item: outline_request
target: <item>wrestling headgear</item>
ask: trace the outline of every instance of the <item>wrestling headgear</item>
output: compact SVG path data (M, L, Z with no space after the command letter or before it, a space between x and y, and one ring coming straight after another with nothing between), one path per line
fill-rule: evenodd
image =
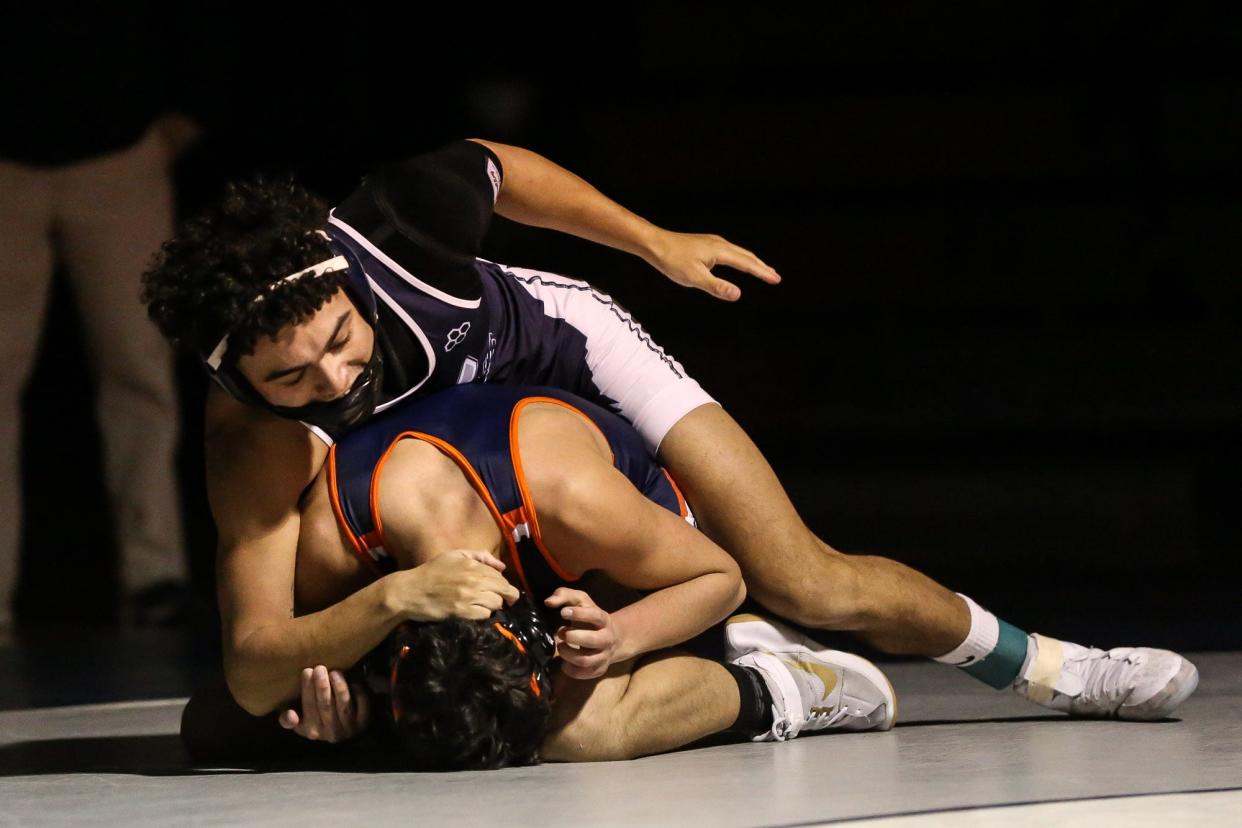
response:
M379 402L383 373L382 349L376 343L368 364L344 396L325 402L314 402L298 407L277 406L271 403L246 379L237 366L236 356L229 358L229 331L225 333L210 353L202 356L203 363L210 377L239 401L266 409L282 417L300 420L335 434L361 422L372 414ZM330 273L346 271L345 290L358 310L374 329L377 325L378 315L375 297L363 268L351 251L321 230L315 232L327 239L334 256L276 280L268 285L254 298L254 302L262 302L269 292L288 282L304 278L317 278Z
M538 697L551 695L550 663L555 656L555 640L547 631L537 610L524 594L513 605L494 612L489 621L500 634L512 642L519 652L528 657L532 667L530 686L532 694ZM374 696L389 697L393 721L400 721L402 717L397 689L401 662L410 654L412 636L408 634L415 622L405 622L382 645L371 652L360 664L363 679L368 689Z

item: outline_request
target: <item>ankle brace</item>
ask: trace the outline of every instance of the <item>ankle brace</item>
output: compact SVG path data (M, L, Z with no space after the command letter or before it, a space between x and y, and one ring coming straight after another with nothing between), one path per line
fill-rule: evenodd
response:
M738 717L726 732L750 739L770 730L773 724L773 701L766 683L760 674L752 668L726 663L724 666L737 683L740 696L740 701Z
M1029 637L1025 632L1011 625L985 610L967 596L957 593L967 603L971 618L970 629L965 639L957 648L933 660L959 667L974 677L997 689L1011 686L1019 676L1028 659Z

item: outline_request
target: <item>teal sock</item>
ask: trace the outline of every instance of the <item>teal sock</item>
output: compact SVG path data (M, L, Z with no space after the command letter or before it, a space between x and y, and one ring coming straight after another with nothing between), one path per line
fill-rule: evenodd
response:
M987 612L967 596L958 593L970 609L971 625L966 638L958 647L934 660L959 667L972 676L997 689L1011 687L1021 674L1033 653L1032 642L1027 633Z

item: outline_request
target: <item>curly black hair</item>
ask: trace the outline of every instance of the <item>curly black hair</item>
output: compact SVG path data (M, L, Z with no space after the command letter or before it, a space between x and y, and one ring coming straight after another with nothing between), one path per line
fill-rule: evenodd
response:
M344 284L344 271L288 282L265 294L262 303L252 301L274 281L332 256L326 239L316 232L327 224L328 205L294 181L291 176L271 177L257 176L249 180L229 182L218 205L184 222L174 237L164 244L143 276L142 298L152 319L167 338L202 357L209 353L226 333L230 335L229 359L251 352L260 336L274 336L283 326L300 323L312 315Z
M412 626L402 641L411 651L397 663L396 706L402 713L394 725L398 738L415 766L427 770L491 769L536 763L550 712L547 696L537 696L531 688L532 661L496 629L493 621L448 620Z

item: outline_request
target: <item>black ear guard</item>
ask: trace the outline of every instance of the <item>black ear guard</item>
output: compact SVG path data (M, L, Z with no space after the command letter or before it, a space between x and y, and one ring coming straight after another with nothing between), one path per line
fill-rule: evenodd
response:
M282 417L299 420L317 426L334 435L359 423L371 415L378 404L383 378L383 362L380 347L374 348L371 360L345 395L328 402L317 402L294 408L272 405L254 388L237 367L235 358L228 357L227 333L211 353L201 355L202 362L209 376L239 401L266 409ZM342 257L346 264L345 290L360 314L374 329L378 322L377 301L361 263L348 247L324 233L334 257ZM291 278L314 278L314 273L330 260L276 281L269 288Z
M515 603L494 613L493 618L514 634L534 663L537 668L545 671L555 655L555 640L548 631L537 608L524 592Z

